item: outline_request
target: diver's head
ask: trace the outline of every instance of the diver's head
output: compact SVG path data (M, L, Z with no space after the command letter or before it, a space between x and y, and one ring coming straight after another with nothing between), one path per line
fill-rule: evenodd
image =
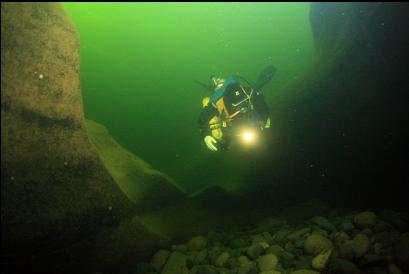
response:
M213 75L211 77L212 85L213 83L213 88L216 89L220 87L224 84L225 80L225 79L217 77Z

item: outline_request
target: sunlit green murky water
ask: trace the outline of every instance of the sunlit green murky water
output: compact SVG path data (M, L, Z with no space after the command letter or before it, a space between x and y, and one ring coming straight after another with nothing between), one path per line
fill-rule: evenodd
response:
M199 136L197 129L197 119L201 106L201 99L207 92L197 85L194 80L208 81L210 74L223 75L237 73L255 80L263 67L272 64L278 68L276 76L263 92L270 102L278 90L307 70L313 59L314 51L313 40L309 20L309 3L65 3L64 7L77 26L81 41L81 79L86 117L105 125L116 140L129 150L176 179L183 187L195 189L190 175L198 173L188 169L198 157L227 157L210 155ZM209 164L202 169L213 169L213 178L221 171Z

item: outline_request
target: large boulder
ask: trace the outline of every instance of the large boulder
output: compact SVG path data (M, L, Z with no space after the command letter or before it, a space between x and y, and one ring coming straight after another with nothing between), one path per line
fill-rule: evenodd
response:
M1 149L1 212L2 252L12 253L33 248L39 249L59 247L63 244L67 245L106 226L114 225L132 211L132 204L118 187L104 167L95 148L89 141L85 128L79 74L79 39L75 28L58 3L30 3L26 4L2 3L1 8Z
M1 238L2 270L21 268L16 272L37 272L34 267L39 265L42 272L84 272L114 265L123 267L137 260L147 259L160 247L169 243L167 238L151 231L134 215L140 205L147 205L150 209L164 197L183 197L167 178L147 167L138 169L139 175L133 183L141 185L142 195L151 195L154 191L145 187L148 182L161 193L148 200L143 197L134 201L116 180L118 173L111 175L104 160L90 141L85 126L79 74L79 38L75 27L59 3L1 3L1 203ZM129 165L134 161L120 161L121 165L129 164L127 172L136 166Z

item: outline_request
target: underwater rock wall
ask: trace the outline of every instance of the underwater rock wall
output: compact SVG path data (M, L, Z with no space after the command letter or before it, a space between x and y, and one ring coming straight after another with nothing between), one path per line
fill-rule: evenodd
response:
M75 28L59 4L23 4L1 3L1 118L1 212L2 252L12 255L16 252L46 252L62 245L67 245L105 226L114 224L131 212L131 203L115 184L99 159L96 150L90 143L84 127L84 119L79 76L79 39Z
M1 235L2 271L13 271L26 274L27 269L37 273L39 266L42 272L69 272L70 268L84 271L89 267L100 269L119 265L151 255L154 250L168 243L167 237L154 233L140 223L135 214L143 205L130 200L117 185L89 139L85 125L79 75L79 38L75 27L59 3L1 3ZM153 177L140 169L139 180L135 184L144 183L144 178ZM155 183L158 189L169 182L163 177ZM143 203L152 205L159 201L145 199ZM170 193L161 188L162 197ZM171 194L184 196L175 190Z
M79 74L79 42L75 27L58 4L11 4L2 3L1 8L1 140L1 203L2 247L17 249L22 247L39 249L73 241L97 229L102 225L116 223L121 216L129 213L130 203L117 187L103 167L94 148L90 144L84 126Z
M281 196L299 198L301 193L307 193L310 197L315 195L343 206L350 206L357 202L366 205L372 204L376 206L403 206L404 197L401 191L405 186L408 179L407 165L409 125L408 66L403 60L408 59L409 46L408 35L402 35L402 30L408 27L409 6L405 3L312 3L310 16L312 29L316 45L316 59L314 64L306 74L276 93L270 103L272 111L272 123L277 144L272 149L271 155L278 154L266 159L264 167L255 172L259 174L278 165L274 175L282 189ZM272 177L266 176L266 181L271 181Z

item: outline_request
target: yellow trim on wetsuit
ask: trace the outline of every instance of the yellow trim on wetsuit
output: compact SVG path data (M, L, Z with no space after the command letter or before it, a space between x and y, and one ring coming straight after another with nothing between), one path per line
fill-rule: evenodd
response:
M230 116L225 106L224 99L220 98L216 103L215 105L220 115L212 117L209 122L209 128L210 126L212 136L217 139L222 139L223 135L223 133L222 128L226 128L228 123L226 122L231 120L241 112L237 111L231 115ZM205 97L202 102L203 106L204 107L208 105L209 104L210 98L209 97ZM223 114L227 117L227 121L224 121L219 118Z
M223 112L227 118L228 116L229 118L229 112L228 114L227 110L225 106L224 99L223 97L219 99L216 103L216 107L219 112L220 116Z

